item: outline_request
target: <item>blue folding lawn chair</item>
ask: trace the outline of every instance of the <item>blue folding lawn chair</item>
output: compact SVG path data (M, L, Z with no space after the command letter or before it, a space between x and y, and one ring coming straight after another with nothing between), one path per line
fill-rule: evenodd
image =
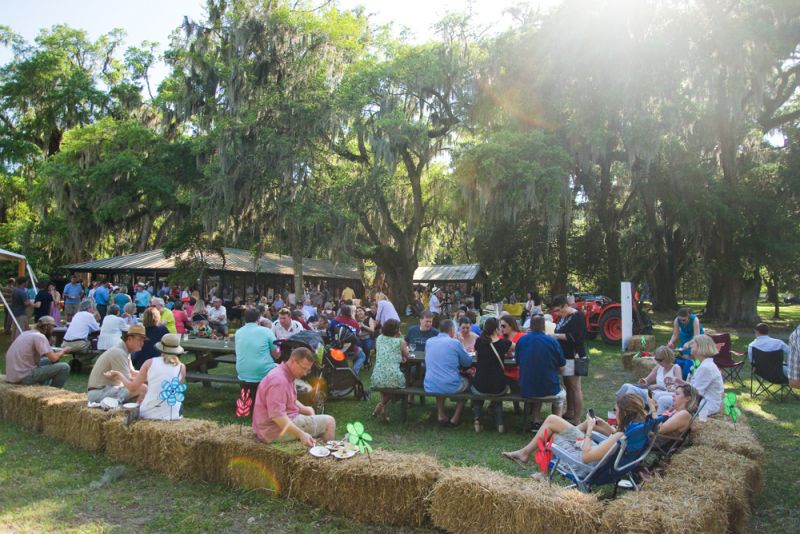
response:
M614 484L614 497L621 481L625 481L625 485L638 491L639 487L633 476L652 449L658 434L659 422L649 418L642 423L631 423L622 438L595 464L583 463L579 453L564 449L553 442L552 449L554 454L549 476L551 481L556 472L573 482L567 487L576 487L581 491L587 493L595 486ZM608 437L595 432L592 436L593 441L599 443Z

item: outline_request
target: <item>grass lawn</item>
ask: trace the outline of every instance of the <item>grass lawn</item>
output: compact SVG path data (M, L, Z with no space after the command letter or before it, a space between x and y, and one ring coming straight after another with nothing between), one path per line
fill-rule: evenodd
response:
M288 501L199 482L178 482L129 467L122 478L103 487L100 493L89 490L89 483L100 480L105 470L114 464L101 455L92 455L0 422L0 529L35 531L63 528L83 531L132 530L258 531L339 532L363 530L365 526ZM500 456L499 451L517 448L531 437L519 433L519 419L506 406L506 435L495 433L489 417L485 417L483 434L474 434L468 409L461 427L441 430L435 423L434 402L410 407L408 423L382 423L369 418L377 399L362 403L351 399L329 402L327 412L335 416L342 436L345 422L363 421L378 447L406 452L423 452L437 457L444 465L480 465L522 477L522 472ZM766 450L765 489L759 496L750 527L753 531L795 532L800 521L800 475L795 452L800 432L800 402L790 400L782 404L764 400L752 401L748 393L727 385L740 396L740 403ZM618 349L595 341L589 343L591 377L584 381L585 407L603 413L613 407L613 395L619 385L633 379L621 366ZM233 410L239 388L226 385L216 388L204 388L199 384L189 384L185 406L185 416L238 424ZM666 342L671 330L669 316L656 316L656 333L659 343ZM800 305L782 308L786 329L800 319ZM70 377L67 389L85 391L87 374ZM734 347L741 351L752 338L734 336ZM232 373L232 366L223 364L213 372ZM399 406L391 405L390 416L398 416ZM765 306L762 317L771 317L771 306ZM0 350L4 351L8 341L0 338Z

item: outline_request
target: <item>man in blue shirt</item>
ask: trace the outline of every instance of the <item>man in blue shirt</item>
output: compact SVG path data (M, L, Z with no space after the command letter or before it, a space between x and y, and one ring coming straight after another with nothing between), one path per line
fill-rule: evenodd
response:
M136 284L135 289L136 291L134 300L137 308L137 314L140 316L149 305L152 297L151 293L141 284Z
M277 366L275 358L279 357L279 351L275 345L276 337L271 329L260 326L258 322L260 315L259 310L255 308L248 308L245 312L244 319L246 324L236 331L235 336L236 368L239 380L252 385L253 393L263 378L273 369Z
M519 375L520 395L526 398L536 398L557 396L562 400L553 402L553 414L559 415L566 397L565 392L560 385L560 374L564 369L566 361L559 343L553 338L545 334L545 319L541 316L536 316L531 319L530 328L531 332L522 337L516 345L515 355L519 369ZM540 418L541 402L532 402L533 427L537 428L541 425Z
M64 307L66 322L70 322L72 318L78 311L79 305L83 296L83 289L82 285L78 283L78 276L72 274L70 283L66 284L63 291L64 301Z
M102 320L106 313L110 295L109 288L110 284L107 280L103 280L95 290L93 295L96 306L96 310Z
M426 342L430 339L439 335L440 331L433 327L433 313L426 311L421 314L418 327L417 325L410 327L405 337L405 340L410 350L415 351L420 351L425 350Z
M473 362L461 343L455 337L456 332L455 325L452 320L447 319L440 322L440 333L426 342L425 349L425 360L426 370L424 382L425 392L445 394L452 394L463 393L469 386L469 381L460 375L460 368L470 368ZM439 397L437 401L438 420L441 425L448 426L455 426L459 424L464 401L457 401L453 417L448 419L444 408L445 398Z

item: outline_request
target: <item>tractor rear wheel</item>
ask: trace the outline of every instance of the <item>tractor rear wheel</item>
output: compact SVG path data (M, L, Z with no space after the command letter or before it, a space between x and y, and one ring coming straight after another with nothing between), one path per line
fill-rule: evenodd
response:
M612 345L619 344L622 337L622 328L621 313L619 309L612 309L605 313L602 317L599 324L601 336L606 344Z

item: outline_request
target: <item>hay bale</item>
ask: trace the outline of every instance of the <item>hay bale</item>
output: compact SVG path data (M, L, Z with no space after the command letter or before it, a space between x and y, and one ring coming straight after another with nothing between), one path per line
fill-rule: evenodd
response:
M47 386L11 386L3 389L3 413L5 418L29 430L38 432L42 432L42 412L41 407L50 400L54 400L60 397L74 398L75 393L61 389Z
M632 370L632 361L637 354L640 354L634 351L634 352L629 351L627 352L623 352L621 356L622 364L624 369L628 370Z
M11 418L7 413L7 408L11 402L10 397L13 393L14 390L20 386L6 382L5 381L5 375L0 375L0 418L4 419Z
M657 347L656 340L654 335L633 335L628 341L627 346L627 350L639 352L640 351L653 353Z
M353 459L337 460L331 457L318 459L306 454L296 458L287 495L302 501L363 522L386 525L420 526L428 522L425 498L430 493L441 473L441 468L435 459L426 455L412 455L383 451L374 451L369 458L365 455L357 455Z
M652 370L657 364L653 357L640 357L632 359L632 371L634 375L637 379L645 378Z
M440 478L429 497L430 511L434 525L449 532L502 533L526 531L556 533L593 533L597 531L603 507L595 496L533 480L514 477L479 467L450 468Z
M108 411L88 408L85 395L75 394L79 398L69 397L61 397L53 399L43 405L42 410L42 421L43 431L46 435L60 439L88 451L95 452L103 451L106 447L105 424L112 418L124 418L125 410L116 410Z
M202 435L217 428L216 424L209 421L190 419L171 421L139 420L127 427L121 418L112 418L104 424L107 455L114 460L161 472L172 478L199 478L195 467L198 460L198 444Z
M711 480L699 485L678 480L668 482L657 479L648 482L642 491L627 493L609 503L600 519L603 532L611 533L664 534L683 534L691 532L699 532L711 534L725 534L728 529L728 511L721 506L730 490L718 481Z
M759 463L763 463L764 449L752 431L745 416L740 416L735 426L731 420L713 417L708 419L705 423L697 423L696 428L690 435L690 440L693 444L706 446L716 450L729 451L746 457Z
M298 443L282 444L266 444L258 441L250 426L228 425L206 431L200 436L196 445L197 460L195 467L197 478L243 488L257 490L264 490L279 495L289 484L295 457L306 454L307 450Z

